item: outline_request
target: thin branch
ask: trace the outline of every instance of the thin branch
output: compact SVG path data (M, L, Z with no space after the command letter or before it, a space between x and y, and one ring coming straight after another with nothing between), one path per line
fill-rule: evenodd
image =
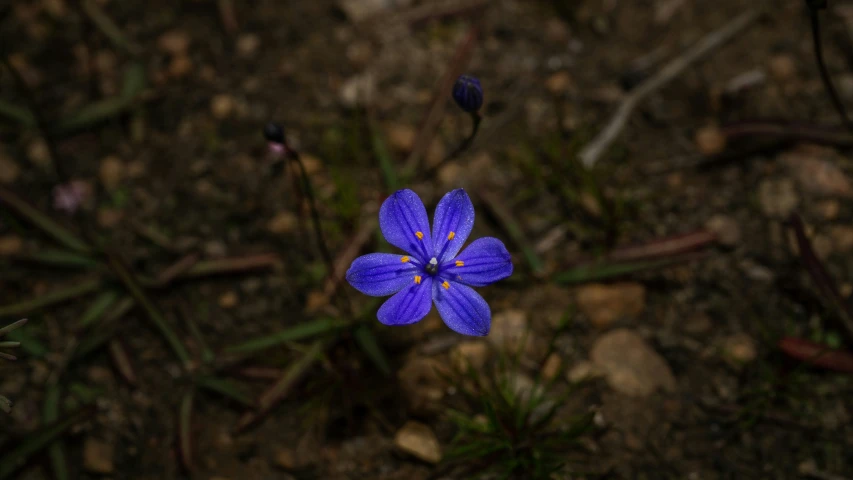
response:
M585 168L592 168L623 130L635 108L647 97L667 84L713 50L722 46L744 30L762 16L764 9L754 9L740 15L719 29L711 33L663 67L657 74L651 77L625 97L621 104L604 129L596 136L594 140L584 147L579 156Z
M819 10L826 8L826 0L806 0L810 13L811 26L815 58L824 87L829 97L847 129L853 132L853 124L849 118L831 79L824 60L822 44L820 34Z

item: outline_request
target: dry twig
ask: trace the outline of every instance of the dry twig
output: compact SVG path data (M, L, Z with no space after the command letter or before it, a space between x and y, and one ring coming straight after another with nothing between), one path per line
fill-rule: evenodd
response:
M647 80L625 97L621 104L604 129L587 145L582 150L579 155L584 166L590 168L594 165L623 130L630 116L641 101L671 81L689 67L715 49L723 45L756 21L763 13L763 9L754 9L740 15L727 24L706 36L696 44L668 63L658 73Z

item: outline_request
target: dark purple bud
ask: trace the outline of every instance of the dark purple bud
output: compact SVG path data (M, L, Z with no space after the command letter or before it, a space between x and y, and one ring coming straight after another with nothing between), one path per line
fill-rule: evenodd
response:
M272 122L267 124L264 128L264 137L270 142L278 144L285 144L285 137L283 128L278 124Z
M456 80L453 88L452 95L455 101L464 111L472 113L477 112L481 107L483 103L483 91L479 80L473 76L463 75Z

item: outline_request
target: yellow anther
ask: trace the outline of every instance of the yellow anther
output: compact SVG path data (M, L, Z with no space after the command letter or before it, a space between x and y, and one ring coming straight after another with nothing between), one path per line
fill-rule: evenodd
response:
M460 267L464 266L464 262L460 260L456 260L458 261L455 261L455 266Z
M414 279L416 284L420 284L421 283L422 277L420 276L415 276Z
M401 258L401 262L404 263L411 261L409 256L404 256Z
M452 231L448 234L447 239L452 241L455 236L455 232Z
M422 232L418 231L414 233L418 238L418 239L422 240L424 238L424 234Z
M447 281L445 281L441 284L445 289L449 289L450 285Z

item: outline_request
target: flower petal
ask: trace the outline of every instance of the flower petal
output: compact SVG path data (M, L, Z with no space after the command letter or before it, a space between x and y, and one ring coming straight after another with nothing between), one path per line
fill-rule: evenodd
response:
M471 232L474 224L475 211L472 203L466 192L460 188L447 193L438 204L434 215L433 228L433 245L440 264L443 259L452 259L459 251Z
M425 275L419 285L411 278L411 284L387 300L378 310L377 317L380 322L386 325L407 325L418 322L428 314L432 306L432 291L433 278Z
M413 255L417 256L422 263L427 263L433 255L433 248L427 213L423 203L416 193L408 189L397 191L386 199L381 206L379 215L381 231L386 240L391 244Z
M412 281L417 271L417 267L410 262L403 262L404 256L400 255L384 253L374 253L358 257L352 264L346 273L346 279L354 287L362 293L373 296L387 296L399 291Z
M447 262L446 267L441 269L441 276L471 286L485 286L510 276L513 271L511 256L502 242L494 237L484 237L474 241L452 261Z
M456 282L446 282L447 288L436 280L433 285L433 299L444 322L449 328L460 334L475 336L484 336L489 333L491 315L489 306L483 298L471 288Z

